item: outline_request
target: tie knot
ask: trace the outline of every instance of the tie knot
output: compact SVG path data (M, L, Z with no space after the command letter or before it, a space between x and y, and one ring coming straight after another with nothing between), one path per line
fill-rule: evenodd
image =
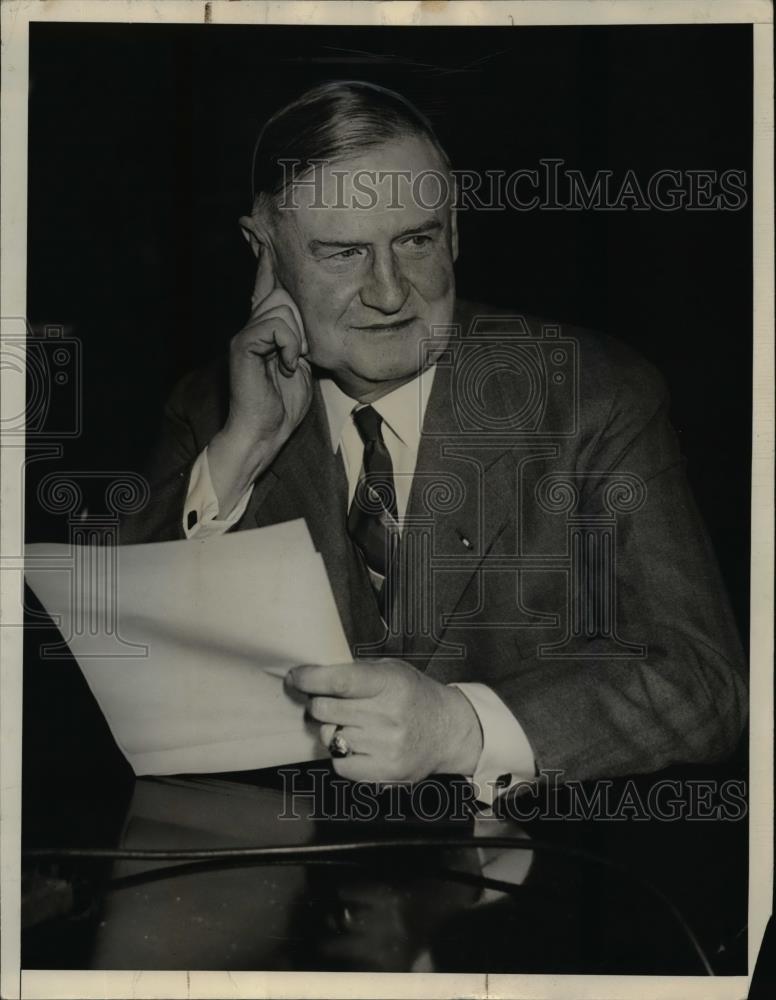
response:
M381 426L382 422L382 417L372 406L369 405L353 410L353 419L364 445L374 442L382 442Z

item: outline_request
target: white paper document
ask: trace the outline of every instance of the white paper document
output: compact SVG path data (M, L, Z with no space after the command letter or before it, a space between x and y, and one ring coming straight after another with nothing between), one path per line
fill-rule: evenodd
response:
M59 627L70 651L78 662L116 741L137 774L208 773L258 768L325 757L318 738L318 725L305 720L303 697L293 697L284 690L283 677L292 666L304 663L339 663L351 658L322 558L315 550L304 520L209 538L120 547L35 544L25 547L25 575L29 586ZM63 655L63 647L42 652L43 656Z

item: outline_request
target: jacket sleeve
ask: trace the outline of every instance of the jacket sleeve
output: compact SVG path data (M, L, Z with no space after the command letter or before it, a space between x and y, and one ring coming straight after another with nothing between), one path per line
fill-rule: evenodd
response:
M605 494L614 473L622 473L641 483L642 499L629 511L617 514L615 564L617 633L626 641L644 648L639 656L609 657L606 645L594 636L588 639L585 659L536 654L493 685L520 722L532 746L538 768L560 769L566 778L582 779L654 771L672 764L717 760L733 752L745 723L748 699L744 656L712 548L689 489L677 440L668 420L668 397L662 378L649 366L642 363L618 384L607 419L586 441L577 458L577 469L585 469L579 512L599 516L611 501Z
M188 374L177 384L165 406L160 433L143 472L148 486L149 498L143 509L122 519L119 531L121 545L184 539L183 512L192 469L198 456L223 423L223 395L220 384L221 366Z

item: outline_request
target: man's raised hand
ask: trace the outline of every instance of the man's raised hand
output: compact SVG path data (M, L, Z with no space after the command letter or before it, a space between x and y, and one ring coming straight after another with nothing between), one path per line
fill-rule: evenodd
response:
M308 347L302 319L295 304L286 291L276 282L270 249L264 245L260 251L251 315L246 325L232 340L230 347L230 395L229 414L225 425L208 445L208 462L212 483L219 502L219 516L226 517L252 482L266 469L306 414L312 398L312 374L306 358Z

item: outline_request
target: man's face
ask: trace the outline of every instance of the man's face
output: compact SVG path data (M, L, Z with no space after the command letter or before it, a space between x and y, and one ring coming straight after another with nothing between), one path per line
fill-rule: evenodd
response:
M278 279L298 305L308 336L311 362L333 375L346 391L363 399L375 398L414 375L445 348L447 337L436 334L432 353L420 349L434 327L444 327L452 322L455 291L453 265L458 252L454 218L448 199L440 206L440 182L430 177L413 188L421 197L414 197L412 180L424 171L444 172L434 147L422 137L407 137L364 152L359 156L320 168L318 190L297 184L287 202L298 207L280 209L275 235Z

